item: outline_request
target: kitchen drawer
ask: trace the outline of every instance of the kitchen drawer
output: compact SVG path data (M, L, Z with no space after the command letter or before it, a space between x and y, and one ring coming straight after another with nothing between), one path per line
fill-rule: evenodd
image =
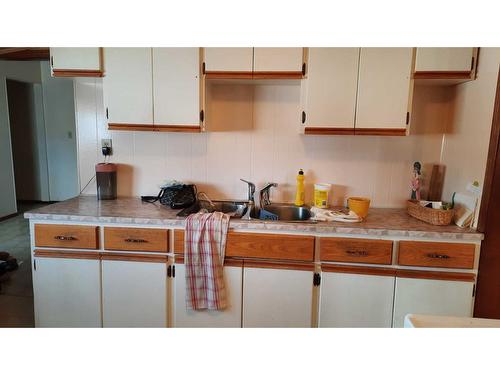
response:
M232 257L268 259L284 260L307 261L313 261L314 257L314 237L310 236L265 234L233 232L229 232L227 239L225 257ZM176 230L174 234L174 252L181 255L184 251L184 231Z
M357 239L347 238L320 238L320 257L321 261L345 262L350 263L384 264L388 265L392 263L392 246L393 242L388 240Z
M472 269L474 265L475 244L434 242L412 241L400 241L399 245L398 260L398 264L406 266L433 267L455 268L466 269Z
M106 227L104 229L104 246L105 250L133 251L156 252L168 253L168 230L162 229L132 228Z
M76 248L77 249L99 249L98 234L98 226L68 225L42 224L35 224L34 228L35 238L35 246L40 247Z

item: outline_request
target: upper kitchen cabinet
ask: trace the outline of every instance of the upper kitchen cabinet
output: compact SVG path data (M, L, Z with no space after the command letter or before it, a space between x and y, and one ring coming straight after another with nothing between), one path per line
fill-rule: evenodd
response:
M421 82L440 83L438 84L448 83L452 84L474 79L475 75L477 62L478 48L466 47L468 48L416 48L416 58L414 74L414 78Z
M239 78L251 78L253 67L253 48L249 47L240 48L220 47L216 48L204 48L204 71L209 77L218 78L229 78L239 76Z
M103 77L102 58L102 48L75 48L59 47L57 48L50 48L50 57L52 76L57 77Z
M360 52L358 86L355 129L355 134L366 135L406 135L408 124L409 126L413 83L411 79L414 52L414 48L361 48Z
M354 134L355 119L356 97L358 78L359 48L309 48L307 76L301 83L301 98L303 133L308 134Z
M152 52L151 48L104 48L105 74L103 81L103 89L108 125L111 130L120 129L134 130L143 127L153 128L153 105Z
M304 52L304 48L270 48L266 47L260 48L254 48L253 65L254 78L301 78L305 72Z
M153 48L153 83L154 125L164 130L199 131L202 117L202 106L200 93L202 86L200 67L200 48Z

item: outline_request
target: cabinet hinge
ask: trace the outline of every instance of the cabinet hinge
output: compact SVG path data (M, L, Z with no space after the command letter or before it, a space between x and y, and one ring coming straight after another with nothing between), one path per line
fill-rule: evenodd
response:
M172 265L172 272L171 273L173 278L175 278L175 265Z
M36 266L36 259L33 260L34 269L36 272L37 267Z
M474 70L474 64L475 62L474 55L471 60L471 71Z
M302 123L303 125L306 121L306 115L305 111L302 111Z
M55 66L54 65L53 57L52 55L50 59L51 63L51 67Z
M169 265L168 264L167 271L167 277L170 278L172 273L171 271L171 267L173 266Z
M206 70L206 65L204 61L202 64L202 73L205 74Z
M313 280L313 285L315 286L319 286L321 282L321 275L318 273L314 273Z
M200 113L200 122L203 122L204 120L204 110L201 110Z
M109 114L107 106L106 109L106 119L109 119Z
M306 65L305 61L302 65L302 75L305 76L306 74Z
M409 123L410 117L410 112L407 112L406 115L406 125L410 124Z

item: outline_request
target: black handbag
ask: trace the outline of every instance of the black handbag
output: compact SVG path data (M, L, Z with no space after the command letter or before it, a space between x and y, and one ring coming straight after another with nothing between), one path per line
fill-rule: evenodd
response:
M160 203L173 209L179 209L188 207L192 205L196 202L196 196L197 194L195 185L191 184L189 185L184 184L180 185L175 185L164 188L162 188L157 196L141 196L141 200L146 202L153 203L160 200Z

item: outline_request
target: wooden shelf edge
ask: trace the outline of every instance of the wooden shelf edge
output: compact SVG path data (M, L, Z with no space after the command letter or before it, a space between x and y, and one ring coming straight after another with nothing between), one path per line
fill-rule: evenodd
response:
M369 128L361 129L355 128L354 133L354 135L364 135L397 136L406 136L407 129L405 128L396 128L392 129L380 128Z
M205 72L205 79L246 79L250 80L281 79L302 79L303 77L302 71L273 71L251 72L246 72L236 71L232 72L224 71L209 71Z
M198 125L160 125L138 124L130 124L112 123L108 123L108 130L131 131L146 131L169 132L197 133L201 133L201 127Z
M418 80L419 79L425 80L440 79L454 79L471 80L473 79L471 71L419 71L413 73L413 78Z
M102 77L104 76L103 71L99 70L86 70L58 69L53 69L52 72L52 76L55 77Z
M306 127L304 130L304 134L307 135L354 135L355 133L354 128L342 128L322 127Z

